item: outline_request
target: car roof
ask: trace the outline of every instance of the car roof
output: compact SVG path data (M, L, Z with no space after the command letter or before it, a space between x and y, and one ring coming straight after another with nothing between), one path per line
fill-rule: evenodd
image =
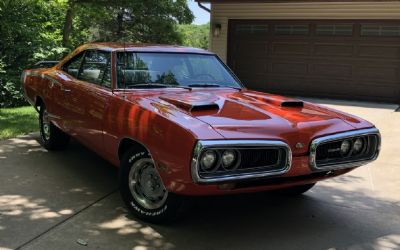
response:
M111 51L128 51L151 52L158 52L181 53L185 53L206 54L215 54L203 49L188 47L173 45L154 44L136 43L128 43L106 42L102 42L100 43L91 43L83 45L81 49L99 49Z

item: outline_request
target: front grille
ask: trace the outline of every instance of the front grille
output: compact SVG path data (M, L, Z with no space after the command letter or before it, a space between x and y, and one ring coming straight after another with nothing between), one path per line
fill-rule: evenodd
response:
M287 164L287 152L282 148L234 148L240 154L240 159L237 166L232 170L224 168L220 161L218 168L212 171L203 171L200 167L199 172L200 177L205 178L211 178L229 176L242 175L247 174L260 173L268 171L277 171L281 170L285 168ZM213 149L218 152L219 158L223 153L224 149Z
M379 151L380 143L380 139L379 132L375 129L371 129L369 130L365 130L349 132L342 134L330 136L318 139L313 142L311 148L311 164L314 168L321 169L331 169L331 166L335 167L336 166L340 167L344 165L348 167L355 166L359 163L364 163L375 159ZM342 143L346 141L348 151L342 149ZM355 146L356 141L362 142L361 147L359 143L358 151Z
M279 149L260 149L254 148L252 149L240 149L239 151L241 155L241 165L240 167L244 169L248 169L255 168L261 166L273 166L277 164L279 159L279 153L280 155Z

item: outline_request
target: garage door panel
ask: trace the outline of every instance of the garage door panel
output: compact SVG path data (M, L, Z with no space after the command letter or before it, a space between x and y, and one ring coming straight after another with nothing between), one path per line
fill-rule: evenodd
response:
M397 67L393 67L388 65L387 67L367 66L361 67L357 70L359 74L359 79L364 80L372 80L380 82L391 82L394 86L399 80L399 68Z
M366 80L361 79L356 82L352 84L357 85L358 85L364 88L372 88L372 89L376 87L389 89L393 92L399 92L400 90L399 88L398 90L398 85L395 83L391 82L377 81L372 79Z
M373 45L361 44L360 47L359 52L359 56L362 57L371 57L387 59L394 59L398 60L399 58L399 47L395 46L381 45Z
M254 75L247 74L243 74L241 77L242 81L245 81L248 88L255 89L259 89L265 87L267 82L267 76L265 75L259 75L256 77L254 77Z
M353 77L353 66L350 64L347 65L343 64L342 65L338 64L313 64L311 68L312 68L312 72L311 72L313 76L328 77L330 77L330 79L348 79Z
M228 63L249 88L259 89L279 94L306 95L355 99L400 102L400 35L394 36L387 28L388 23L378 21L373 27L365 26L362 21L340 20L305 20L301 21L291 20L234 20L233 27L238 24L255 24L248 26L243 26L238 30L244 30L250 34L231 33L228 53ZM400 20L390 22L397 22L396 26L400 27ZM261 30L257 25L263 25ZM277 25L281 28L276 30Z
M271 54L274 55L309 55L310 52L308 43L284 42L275 42L273 43L272 44L272 49Z
M306 75L308 70L308 66L307 63L285 62L275 62L270 64L272 65L270 73L273 74L285 74L300 75L298 74Z
M268 43L264 42L243 41L243 42L238 43L236 46L236 54L241 58L264 58L268 53Z
M355 50L355 46L350 44L333 44L319 43L315 43L314 48L314 55L321 56L351 56L353 55Z
M393 91L393 89L384 86L378 85L371 87L367 87L360 85L352 85L351 88L351 93L366 97L373 97L377 99L383 100L384 99L392 99L398 97L399 93L398 91Z
M306 86L307 80L308 79L299 77L296 81L292 78L279 77L275 76L271 76L266 83L267 87L266 89L274 92L279 91L288 91L299 88L299 86L302 86L302 90L306 91Z
M243 58L243 60L238 61L235 66L241 69L236 72L241 71L256 73L261 72L266 73L267 71L267 62L261 59L259 59L251 58L253 59Z

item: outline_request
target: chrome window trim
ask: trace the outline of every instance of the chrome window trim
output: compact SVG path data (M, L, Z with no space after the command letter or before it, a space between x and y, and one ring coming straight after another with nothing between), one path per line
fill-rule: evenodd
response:
M291 167L292 161L292 152L288 144L284 142L276 140L199 140L196 144L193 151L193 155L191 165L191 172L193 181L196 183L212 184L231 181L245 180L281 175L289 171ZM208 148L231 148L244 147L242 146L251 147L277 147L282 148L286 151L287 155L286 164L284 168L278 170L261 172L255 173L247 173L239 175L223 176L220 177L204 178L199 175L199 166L198 162L202 151Z
M371 128L367 129L364 129L351 131L320 137L312 141L310 147L310 166L312 170L317 171L321 171L342 169L362 166L375 160L376 160L380 152L381 138L379 130L375 128ZM377 144L377 148L375 154L370 159L355 161L349 161L336 164L332 164L325 165L318 167L316 163L316 152L317 148L320 144L325 142L334 141L347 138L351 138L359 136L365 136L368 135L377 135L378 139Z

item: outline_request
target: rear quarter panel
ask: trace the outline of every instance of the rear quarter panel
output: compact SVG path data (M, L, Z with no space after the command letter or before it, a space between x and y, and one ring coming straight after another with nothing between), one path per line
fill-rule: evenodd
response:
M51 93L49 90L49 86L50 80L46 77L48 69L28 69L23 72L22 81L25 97L30 104L34 106L37 102L37 99L40 98L46 103L51 102ZM49 107L50 109L50 104Z

